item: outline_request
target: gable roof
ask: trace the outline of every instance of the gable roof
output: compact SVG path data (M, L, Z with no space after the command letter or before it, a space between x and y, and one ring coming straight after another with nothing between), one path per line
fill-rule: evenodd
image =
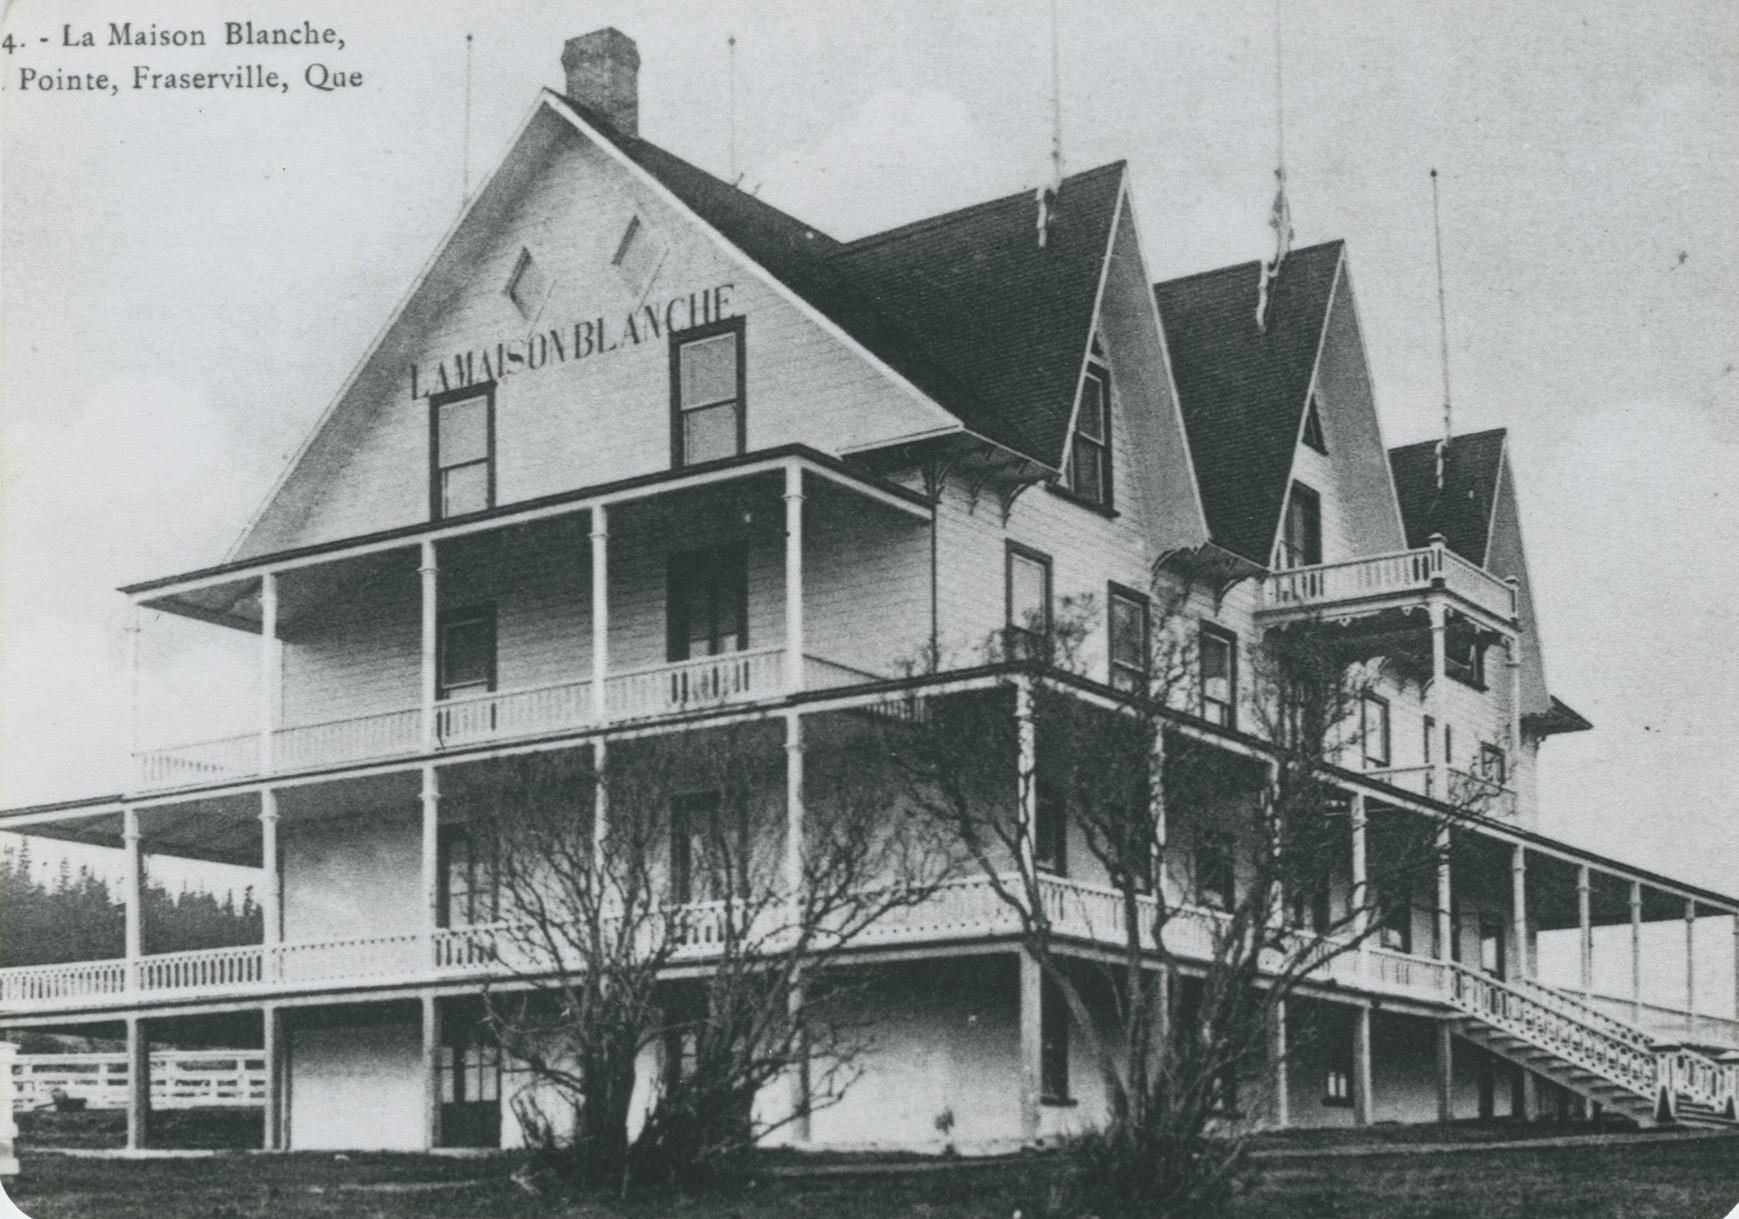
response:
M975 432L1052 467L1059 467L1124 179L1123 161L1068 177L1057 192L1053 229L1044 249L1037 244L1035 196L1026 191L843 243L639 137L623 134L595 111L562 97L563 104L774 277Z
M1162 282L1154 287L1210 533L1219 546L1266 567L1276 533L1345 243L1335 241L1289 252L1273 285L1264 330L1258 330L1255 319L1262 263L1249 262Z
M1436 484L1436 441L1425 441L1392 449L1389 455L1408 544L1411 549L1426 546L1433 534L1442 533L1448 548L1482 567L1486 562L1507 433L1504 428L1452 437L1445 453L1443 486L1440 493Z

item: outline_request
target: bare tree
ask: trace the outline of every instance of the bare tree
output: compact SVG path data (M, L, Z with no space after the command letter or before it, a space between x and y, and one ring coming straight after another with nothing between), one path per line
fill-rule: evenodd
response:
M886 722L875 717L820 716L815 764L804 777L801 819L788 816L781 720L612 744L602 773L570 756L519 760L482 785L481 820L491 826L500 908L499 957L517 984L490 990L491 1020L504 1047L536 1081L518 1100L521 1120L583 1185L700 1188L728 1179L757 1141L839 1099L856 1076L871 1032L852 1016L850 954L873 929L929 897L959 860L927 818L901 816L895 794L859 776L851 758L875 756ZM786 1103L765 1103L781 1080L789 1084ZM638 1089L645 1119L630 1142Z
M1312 630L1293 630L1253 651L1241 726L1261 747L1176 729L1198 704L1204 662L1186 585L1159 584L1144 676L1114 699L1072 680L1091 599L1077 598L1068 616L998 644L1027 662L994 694L940 699L895 752L917 801L958 836L991 888L1018 917L1023 947L1064 1002L1098 1067L1110 1114L1104 1129L1075 1143L1087 1204L1100 1214L1217 1215L1246 1164L1247 1137L1264 1108L1281 1007L1307 977L1358 947L1433 870L1439 840L1434 823L1392 828L1369 882L1355 891L1345 883L1353 807L1324 769L1349 736L1371 676ZM1084 844L1095 879L1115 892L1115 917L1099 912L1092 938L1120 945L1115 966L1067 951L1084 913L1070 910L1070 891L1053 880L1071 843Z

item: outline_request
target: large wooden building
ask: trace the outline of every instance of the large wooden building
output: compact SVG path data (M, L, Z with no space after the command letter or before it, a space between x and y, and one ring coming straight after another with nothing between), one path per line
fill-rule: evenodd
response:
M270 1062L267 1145L301 1149L514 1144L517 1073L475 1030L478 992L512 980L486 945L498 924L466 798L520 757L561 753L629 766L637 743L742 735L767 756L753 795L777 833L801 834L864 711L950 692L1041 682L1051 694L1111 708L1143 679L1151 632L1183 629L1199 657L1165 727L1175 740L1248 760L1272 749L1257 671L1269 633L1305 624L1353 638L1376 678L1326 775L1353 809L1334 904L1364 886L1370 820L1455 814L1433 886L1298 993L1290 1014L1324 1032L1286 1057L1273 1120L1317 1126L1597 1106L1640 1121L1733 1118L1739 1027L1692 958L1697 921L1739 917L1739 900L1581 850L1539 831L1535 759L1554 734L1590 728L1547 688L1507 440L1500 430L1390 450L1380 430L1346 248L1338 242L1290 251L1267 286L1258 262L1153 283L1120 162L1069 176L1044 200L1021 194L840 242L639 137L634 42L608 29L567 44L567 95L547 92L228 558L122 590L140 608L258 637L259 716L225 739L155 748L141 723L125 793L0 813L0 829L123 847L133 896L124 958L0 970L0 1024L126 1034L142 1069L155 1042L250 1041ZM815 1145L1002 1150L1093 1123L1103 1112L1093 1070L1070 1039L991 884L967 871L933 902L892 914L860 938L877 965L874 1048L847 1096L786 1133ZM263 944L202 952L154 953L136 896L153 853L262 868ZM1104 917L1106 884L1064 824L1042 866L1065 948L1088 959L1122 934ZM1177 812L1163 885L1204 917L1239 884L1239 862L1211 814ZM1074 668L1047 676L984 645L1052 618L1087 610ZM1663 1000L1641 958L1651 923L1684 924L1685 985ZM1580 933L1581 985L1551 988L1536 977L1541 936ZM1628 988L1595 989L1595 942L1628 944Z

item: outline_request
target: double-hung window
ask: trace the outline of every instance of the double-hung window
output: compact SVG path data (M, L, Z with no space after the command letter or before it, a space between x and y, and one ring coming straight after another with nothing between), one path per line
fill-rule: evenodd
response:
M1200 629L1198 646L1200 677L1201 714L1205 720L1230 728L1236 726L1237 676L1237 652L1236 635L1204 622Z
M671 335L672 465L687 466L736 456L746 449L744 342L744 320L740 316Z
M1505 750L1499 745L1487 742L1481 744L1477 765L1479 777L1495 788L1503 788L1507 782L1507 756Z
M1040 870L1059 876L1067 875L1067 804L1055 784L1041 780L1036 784L1035 823L1033 829L1034 863Z
M1051 564L1048 556L1010 541L1006 552L1007 648L1011 658L1043 657L1051 627Z
M488 509L494 505L494 392L492 383L431 396L431 516L443 520Z
M1288 498L1280 557L1282 568L1294 568L1319 565L1323 560L1320 498L1315 491L1301 483L1293 482Z
M1108 591L1108 643L1110 683L1117 689L1137 694L1146 693L1149 663L1150 606L1146 596L1112 583Z
M667 660L674 662L748 648L747 582L747 546L740 544L712 549L677 553L669 557L667 579Z
M441 615L437 640L437 697L444 700L493 691L496 683L496 614L493 606L480 606L447 612Z
M1361 733L1364 761L1367 769L1380 769L1388 767L1391 763L1390 705L1386 699L1373 694L1366 694L1361 701Z
M1071 443L1070 486L1075 495L1099 507L1111 508L1112 499L1111 406L1109 371L1103 363L1095 359L1089 361L1083 378L1074 431Z
M457 927L494 922L499 916L500 901L496 844L492 836L476 834L466 825L445 825L440 827L437 842L439 861L437 903L442 927Z
M1226 832L1209 830L1195 845L1193 863L1194 880L1197 899L1200 903L1214 909L1231 910L1236 899L1236 886L1233 837Z

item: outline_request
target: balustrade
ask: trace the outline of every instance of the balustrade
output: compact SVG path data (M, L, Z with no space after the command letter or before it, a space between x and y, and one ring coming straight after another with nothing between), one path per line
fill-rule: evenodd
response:
M1279 570L1269 574L1262 587L1262 609L1269 611L1303 610L1373 597L1428 590L1439 582L1448 591L1506 620L1517 613L1513 588L1495 576L1444 547L1436 546L1339 562Z

